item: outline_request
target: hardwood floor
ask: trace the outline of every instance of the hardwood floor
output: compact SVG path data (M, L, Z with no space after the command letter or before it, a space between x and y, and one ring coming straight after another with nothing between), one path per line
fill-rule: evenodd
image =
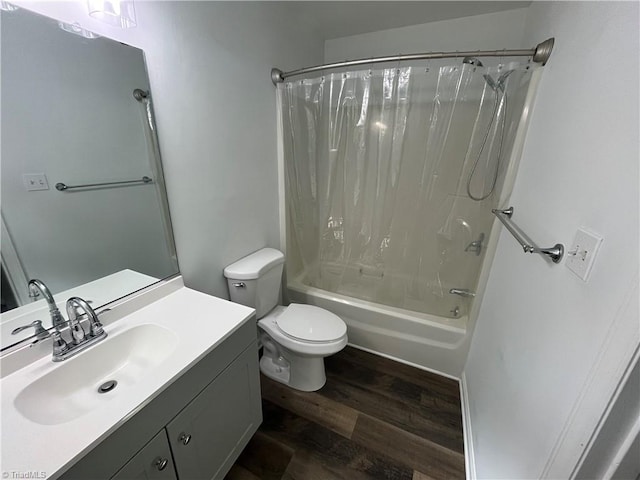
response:
M458 382L349 347L341 352L325 359L327 383L320 391L308 393L294 390L261 375L264 421L227 476L227 480L262 479L274 480L387 479L405 479L416 480L465 478L461 412Z

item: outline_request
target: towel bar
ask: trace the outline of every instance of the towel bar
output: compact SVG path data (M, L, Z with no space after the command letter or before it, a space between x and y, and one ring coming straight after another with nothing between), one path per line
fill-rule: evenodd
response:
M90 184L74 185L67 185L63 183L56 183L55 188L60 191L64 191L72 189L81 188L97 187L108 186L143 183L142 184L152 183L152 179L148 176L144 176L140 179L126 181L106 182Z
M514 207L510 207L504 210L498 209L492 209L492 213L499 219L516 240L522 247L525 253L537 253L548 256L554 263L559 263L564 255L564 248L563 244L558 243L552 247L544 248L537 247L533 241L528 236L518 229L516 225L512 223L511 218L514 212Z

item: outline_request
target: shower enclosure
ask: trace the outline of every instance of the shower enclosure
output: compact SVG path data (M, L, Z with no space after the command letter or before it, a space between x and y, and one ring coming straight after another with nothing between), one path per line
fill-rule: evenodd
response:
M387 354L392 342L405 341L455 350L464 340L494 220L491 209L499 207L510 188L509 174L523 116L535 63L499 60L486 67L475 57L383 68L335 72L311 78L291 80L278 85L281 120L286 205L287 283L290 300L318 304L341 315L350 327L350 341Z

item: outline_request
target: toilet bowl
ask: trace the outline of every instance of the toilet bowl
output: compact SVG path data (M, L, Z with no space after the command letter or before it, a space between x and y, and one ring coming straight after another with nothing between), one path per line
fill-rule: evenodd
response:
M348 341L346 323L336 315L324 309L312 305L294 304L287 306L277 306L280 284L284 261L284 255L278 250L265 248L239 260L225 268L224 273L227 280L232 301L255 308L258 321L258 338L263 349L263 354L260 360L260 368L263 374L272 379L302 391L314 391L320 389L326 382L324 363L324 357L337 353L345 347Z
M337 316L326 310L310 305L292 304L287 307L276 306L269 314L258 321L259 337L264 350L260 363L261 371L267 376L302 391L318 391L325 383L324 357L334 354L342 350L347 345L347 331L345 323Z

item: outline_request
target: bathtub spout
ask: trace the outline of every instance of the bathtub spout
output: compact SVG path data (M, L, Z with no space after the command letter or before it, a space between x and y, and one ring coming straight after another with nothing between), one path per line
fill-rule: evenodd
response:
M452 287L449 291L450 294L458 295L464 297L470 298L471 297L475 297L475 293L467 289L453 288Z

